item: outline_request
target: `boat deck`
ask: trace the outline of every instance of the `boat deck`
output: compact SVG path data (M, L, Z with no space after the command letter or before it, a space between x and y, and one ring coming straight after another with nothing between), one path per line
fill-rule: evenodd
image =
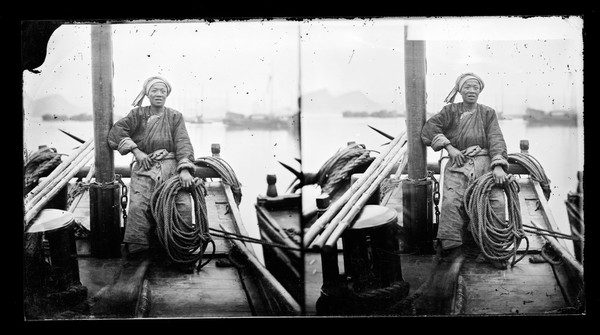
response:
M106 297L108 292L124 284L130 289L150 297L149 308L139 315L139 311L128 311L131 317L140 316L150 317L236 317L251 316L260 306L253 304L259 304L252 292L248 292L252 279L243 271L232 265L228 256L232 247L231 242L221 237L213 237L216 248L214 256L212 256L212 245L207 246L202 262L212 258L210 262L199 271L188 274L154 263L146 264L134 264L135 271L127 271L127 261L121 258L111 259L99 259L91 257L86 241L78 240L78 257L81 283L88 288L88 298ZM229 204L226 193L221 183L213 181L206 184L208 193L206 197L209 224L211 228L221 229L221 225L235 232L240 232ZM89 199L87 192L74 211L75 219L83 222L89 219ZM135 294L131 299L139 300L139 295ZM114 292L107 295L119 294Z
M524 258L514 266L504 270L496 269L488 263L478 263L474 258L468 258L464 261L459 276L463 284L465 296L462 314L535 314L551 312L570 306L565 292L565 283L560 282L554 266L547 262L541 263L530 262L529 258L539 253L545 242L540 236L528 233L529 249L525 250L526 246L523 241L519 249L519 254L527 252ZM554 226L553 218L544 209L538 200L541 193L538 184L527 177L518 178L520 189L519 196L523 223L537 222L546 227ZM319 297L322 284L322 270L320 252L310 251L305 254L306 315L316 315L316 302ZM401 263L403 279L410 284L409 296L415 292L427 279L435 259L435 255L418 255L402 254ZM402 190L398 183L391 191L386 193L381 204L394 209L398 212L398 224L402 227ZM341 250L338 254L338 263L340 274L344 272L343 254ZM337 249L342 250L343 246L340 242Z

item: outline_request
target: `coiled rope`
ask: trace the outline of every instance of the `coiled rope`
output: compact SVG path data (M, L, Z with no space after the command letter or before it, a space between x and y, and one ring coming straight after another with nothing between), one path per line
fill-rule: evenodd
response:
M54 148L43 148L30 155L27 158L24 169L24 186L27 188L35 184L39 181L39 178L49 174L53 170L61 163L61 158L62 154L58 154Z
M364 172L369 165L375 158L370 156L371 150L367 150L363 145L357 144L352 144L338 151L324 163L317 173L316 178L316 182L321 188L323 193L333 194L343 185L342 182L348 179L353 173Z
M211 156L206 157L201 157L196 159L193 164L197 165L211 168L218 173L223 183L230 186L232 190L236 204L240 204L242 199L241 184L238 179L234 171L231 167L226 161L219 157Z
M521 260L527 253L523 253L517 260L517 251L522 239L525 239L527 246L527 251L529 248L529 242L525 234L521 220L519 198L518 194L519 190L518 184L514 178L510 177L508 182L502 187L507 198L508 215L508 221L505 222L498 217L491 206L489 199L490 192L495 185L492 172L488 172L475 180L467 189L465 193L465 208L470 219L471 231L475 241L486 258L495 261L506 261L513 256L511 267Z
M508 159L509 163L516 163L524 167L528 171L530 175L533 180L539 182L544 194L546 200L549 200L551 194L550 181L546 174L544 169L536 158L528 154L524 153L513 153L508 155Z
M166 251L168 255L174 262L184 264L192 264L201 260L208 243L212 243L214 255L215 245L209 232L205 196L207 192L202 182L197 179L189 192L193 202L193 208L196 222L186 223L176 207L176 196L181 191L186 192L180 184L179 177L175 175L158 186L153 192L150 205L153 216L157 223L156 230L159 242ZM210 259L204 263L198 262L198 271L211 260Z

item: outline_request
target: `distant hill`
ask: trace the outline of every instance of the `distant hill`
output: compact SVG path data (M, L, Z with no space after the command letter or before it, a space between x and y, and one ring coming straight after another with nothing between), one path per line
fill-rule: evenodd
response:
M338 96L334 96L326 89L322 89L305 94L302 98L302 113L341 113L345 111L351 111L362 112L360 111L373 112L384 109L381 105L367 97L364 93L357 91L348 92Z
M87 110L80 106L75 105L69 102L63 97L59 95L51 95L38 99L34 100L24 97L24 106L32 116L37 117L47 114L72 116L83 113L91 113L91 110Z

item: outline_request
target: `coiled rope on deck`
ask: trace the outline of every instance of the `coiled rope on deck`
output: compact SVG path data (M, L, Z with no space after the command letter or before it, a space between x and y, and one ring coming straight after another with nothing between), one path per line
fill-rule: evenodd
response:
M202 182L195 182L193 187L188 191L182 188L177 174L161 184L156 188L151 196L151 212L157 224L156 230L159 242L163 246L171 260L177 263L192 264L201 260L208 243L212 244L214 253L215 245L209 232L205 196L207 192ZM193 209L195 217L195 222L188 223L183 219L176 206L176 199L179 192L189 192L193 202ZM210 259L203 264L198 263L198 270L210 261Z
M521 220L519 198L518 194L519 190L518 183L511 176L509 180L503 187L507 202L508 212L508 221L504 221L500 219L491 206L489 199L490 192L495 185L492 172L488 172L475 180L467 189L465 193L465 208L470 219L471 228L471 232L476 242L487 259L497 261L506 261L513 256L511 267L521 260L526 253L517 259L517 251L522 239L526 239L528 250L529 242L525 234Z
M363 172L375 158L370 156L371 150L367 150L363 145L357 144L352 144L342 149L337 152L325 162L319 170L316 176L318 185L320 185L323 193L331 194L335 192L342 186L342 182L350 177L354 173Z
M61 162L61 158L62 154L58 154L54 148L43 148L30 155L27 159L24 169L24 177L25 189L37 183L40 177L46 175L57 167Z
M543 192L546 200L549 200L551 194L550 181L545 172L545 171L537 159L531 155L524 153L513 153L508 155L508 159L509 163L516 163L524 167L528 171L530 175L533 180L539 182Z
M211 156L206 157L202 157L198 158L194 161L194 164L211 168L218 173L223 183L230 186L232 190L236 204L240 204L242 199L241 184L238 179L234 171L228 163L223 159L219 157Z

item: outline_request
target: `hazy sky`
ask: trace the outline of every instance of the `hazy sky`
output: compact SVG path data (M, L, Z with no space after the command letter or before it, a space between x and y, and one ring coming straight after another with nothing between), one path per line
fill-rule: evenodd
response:
M511 18L495 17L455 18L427 18L339 19L292 21L282 20L222 21L210 23L202 21L154 22L138 22L113 24L114 98L115 113L123 115L127 113L144 80L154 74L164 75L174 87L167 104L189 115L200 114L217 116L227 110L243 113L271 111L287 112L296 111L299 74L301 68L301 87L304 94L327 88L333 96L357 90L362 92L385 108L404 110L404 28L408 28L408 39L426 40L428 112L439 111L458 74L469 71L479 74L486 84L479 101L510 114L521 113L526 106L548 110L575 107L582 112L583 72L583 19L576 17ZM90 24L69 23L58 28L50 38L47 57L39 75L24 71L24 92L28 98L37 99L54 94L61 94L71 103L91 110Z

